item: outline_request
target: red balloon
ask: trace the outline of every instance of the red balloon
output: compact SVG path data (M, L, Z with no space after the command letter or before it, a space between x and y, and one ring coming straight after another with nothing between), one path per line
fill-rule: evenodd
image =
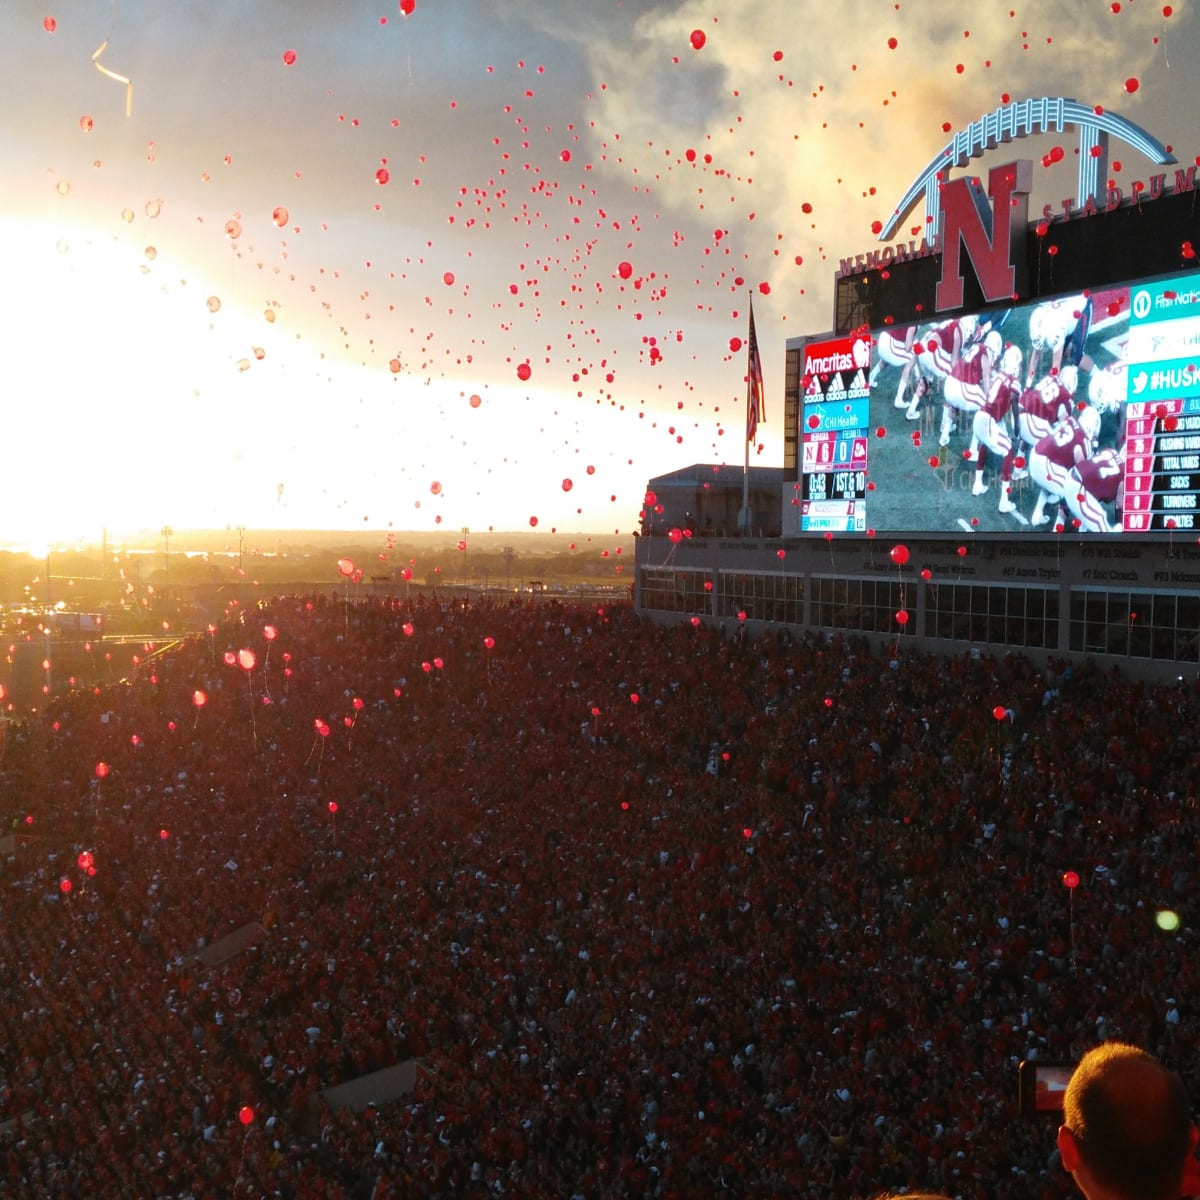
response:
M72 884L71 880L67 878L63 878L60 882L60 889L65 894L69 894L72 889Z
M414 12L416 5L416 0L399 0L399 10L405 17L409 16Z
M931 569L925 568L919 573L922 580L927 582L931 580L932 576Z
M678 543L682 541L683 537L683 531L677 527L673 527L668 533L669 540L674 543Z
M108 776L110 769L108 764L102 761L96 763L95 774L97 778L102 779Z
M297 57L295 51L291 49L283 51L282 60L286 66L294 65Z
M243 649L238 652L237 657L238 663L245 671L252 671L256 664L256 657L253 651L247 649Z
M910 614L905 610L900 610L895 613L896 622L902 626L908 623Z
M890 557L895 564L901 566L908 562L909 558L909 549L903 544L897 544L890 550Z
M355 569L355 565L352 559L346 558L340 558L337 563L337 567L340 574L346 577L353 576Z
M267 624L263 630L263 635L265 639L269 641L274 640L277 636L277 629L272 625Z
M201 708L207 703L207 697L204 691L198 689L193 692L192 701L195 707Z
M245 1126L252 1124L255 1118L255 1114L252 1107L247 1105L240 1108L238 1114L239 1121Z
M488 636L484 638L484 647L488 650L493 649L495 644L494 638Z
M328 804L328 808L331 813L335 815L338 811L338 805L336 801L330 801Z
M1063 874L1062 879L1064 886L1070 890L1077 888L1080 882L1080 876L1073 870L1069 870Z
M631 263L627 261L621 261L618 266L618 275L623 279L629 279L634 271Z
M706 35L702 30L698 29L692 32L690 36L690 43L695 50L699 50L703 48L706 43Z
M1007 716L1007 711L1005 707L1001 705L998 705L993 708L992 713L993 717L998 721L1002 720Z
M640 702L640 697L638 693L634 692L630 694L630 700L635 706Z

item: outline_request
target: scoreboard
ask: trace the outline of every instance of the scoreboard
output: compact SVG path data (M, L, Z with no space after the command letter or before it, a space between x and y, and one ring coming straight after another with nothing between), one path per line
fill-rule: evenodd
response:
M971 410L946 410L934 350L945 342L936 323L879 329L808 342L804 348L800 429L800 531L816 533L998 533L1018 539L1078 532L1087 535L1167 535L1200 529L1200 272L997 308L958 319L963 347L978 346L988 331L997 330L1019 365L1011 377L1015 398L998 418L1013 450L1007 464L1002 450L990 450ZM1038 447L1022 432L1020 395L1069 366L1075 370L1069 420L1092 406L1100 423L1057 493L1046 491L1045 478L1025 469ZM906 346L911 366L903 372L893 347ZM886 358L878 352L881 339L888 339Z
M1200 484L1200 306L1200 276L1183 277L1131 287L1128 382L1125 410L1126 463L1122 529L1137 533L1195 529Z
M870 342L865 335L811 344L805 350L804 429L802 436L801 531L862 532L867 530L866 509L868 458Z

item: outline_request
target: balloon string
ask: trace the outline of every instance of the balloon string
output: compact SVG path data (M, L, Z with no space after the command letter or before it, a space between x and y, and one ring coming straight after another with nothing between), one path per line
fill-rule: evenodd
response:
M125 106L125 114L127 118L132 116L132 82L128 77L111 70L102 64L98 59L108 46L107 37L92 54L91 60L98 71L105 76L125 85L126 89Z

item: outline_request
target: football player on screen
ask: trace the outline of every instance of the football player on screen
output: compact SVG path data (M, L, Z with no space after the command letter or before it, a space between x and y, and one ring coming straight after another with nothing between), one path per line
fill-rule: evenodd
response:
M1113 507L1119 512L1124 472L1124 454L1110 447L1095 452L1093 456L1078 463L1071 473L1079 486L1067 489L1065 496L1067 506L1082 532L1120 532L1120 518L1113 515Z
M988 398L973 416L972 440L968 458L975 463L975 479L972 489L973 495L980 496L988 491L984 476L989 451L1000 457L1000 496L998 508L1001 513L1013 513L1017 508L1010 495L1016 451L1012 435L1013 410L1021 391L1020 379L1022 355L1019 347L1011 345L1004 350L993 376Z
M911 325L900 331L883 330L877 335L874 360L868 385L873 389L885 365L901 369L894 404L897 409L905 409L910 405L905 392L916 367L917 357L914 347L917 331L916 325ZM928 380L917 371L918 377L912 402L916 406L929 385Z
M1018 402L1017 429L1020 441L1026 448L1027 457L1040 440L1050 434L1055 425L1071 413L1073 406L1073 398L1077 385L1077 368L1065 367L1059 373L1048 375L1023 391Z
M991 391L993 371L999 361L1003 347L1002 335L996 330L990 330L982 341L971 346L964 352L947 377L943 387L944 402L939 437L939 448L946 447L955 424L955 411L972 415L985 405Z
M1055 425L1050 434L1038 441L1029 457L1029 478L1039 487L1039 495L1030 522L1035 526L1047 523L1051 517L1045 510L1049 504L1058 508L1060 522L1066 524L1064 507L1069 489L1078 490L1080 485L1076 468L1094 453L1100 432L1101 415L1095 408L1085 407L1075 416L1069 415Z
M1052 372L1060 370L1065 363L1091 372L1094 365L1085 348L1092 317L1092 299L1083 295L1075 295L1052 300L1036 306L1030 316L1029 333L1031 346L1026 383L1036 380L1043 353L1050 351Z
M966 315L928 328L920 333L914 348L919 376L918 384L906 412L907 420L920 419L920 401L930 389L943 384L975 337L979 319L972 315Z

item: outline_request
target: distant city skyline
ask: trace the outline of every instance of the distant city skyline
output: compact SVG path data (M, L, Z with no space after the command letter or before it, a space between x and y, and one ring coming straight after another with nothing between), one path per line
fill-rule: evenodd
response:
M647 479L693 462L742 463L748 305L753 294L766 386L766 414L750 462L781 463L784 340L830 327L838 261L874 247L872 228L953 130L1013 97L1060 94L1121 112L1194 162L1190 66L1200 45L1200 21L1192 5L1003 6L972 13L942 0L910 6L871 0L821 7L762 0L731 6L627 0L434 3L370 4L213 3L198 11L151 0L35 7L20 0L0 20L0 69L24 103L3 133L5 281L0 316L8 350L9 451L0 468L0 544L27 545L160 528L555 530L619 542L635 529ZM1035 205L1059 205L1075 188L1074 137L1064 133L1005 149L1035 159ZM1149 169L1122 147L1109 168L1126 188Z

